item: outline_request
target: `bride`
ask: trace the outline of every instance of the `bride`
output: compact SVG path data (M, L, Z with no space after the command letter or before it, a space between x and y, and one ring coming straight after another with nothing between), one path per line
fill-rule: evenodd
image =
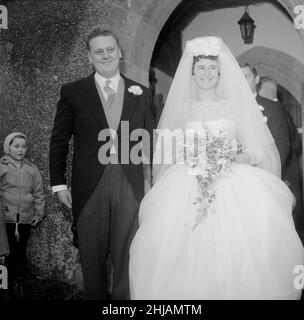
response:
M304 252L292 220L292 193L280 179L280 163L278 151L240 68L230 51L219 37L203 37L188 41L174 78L158 127L159 133L153 160L154 186L142 201L139 213L139 228L131 245L129 270L131 299L298 299L302 292L294 287L295 267L304 264ZM169 129L195 132L191 141L187 138L189 134L177 134L175 144L163 143L162 133ZM242 145L241 149L235 147L233 157L225 146L236 146L236 141ZM175 150L176 156L171 164L163 160ZM195 142L199 147L198 152L190 152Z

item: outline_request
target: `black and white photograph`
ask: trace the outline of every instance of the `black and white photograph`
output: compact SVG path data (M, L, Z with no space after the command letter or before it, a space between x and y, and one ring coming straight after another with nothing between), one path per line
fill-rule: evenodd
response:
M0 305L25 301L98 302L101 317L170 316L201 315L211 301L230 300L237 307L243 300L304 300L304 201L303 180L304 72L304 0L5 0L0 1Z

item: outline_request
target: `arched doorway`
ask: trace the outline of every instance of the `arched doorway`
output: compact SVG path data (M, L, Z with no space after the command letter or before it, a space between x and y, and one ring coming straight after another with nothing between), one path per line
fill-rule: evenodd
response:
M201 9L212 10L218 8L222 8L236 6L244 6L253 3L270 2L281 8L285 12L289 19L293 21L295 17L294 8L297 5L304 5L300 0L254 0L250 1L240 0L224 0L220 1L208 0L201 1L195 0L168 0L164 1L152 0L143 0L140 2L135 2L128 0L129 8L126 18L122 23L122 39L126 39L124 45L125 49L124 65L126 74L132 78L134 78L146 85L149 83L149 72L151 59L154 49L156 43L160 33L168 19L178 6L184 4L186 5L185 10L191 6L195 5L196 7L201 6ZM299 29L297 31L304 44L304 30Z
M292 22L295 18L294 7L302 4L300 0L274 0L262 1L224 0L220 2L211 0L200 1L196 0L190 0L186 1L180 0L154 1L145 0L137 7L135 3L133 8L131 5L124 27L125 37L129 40L127 54L124 61L127 75L136 79L146 85L149 85L149 73L152 54L159 35L165 24L168 19L177 7L184 4L186 9L193 5L204 7L207 10L213 10L217 8L225 8L235 6L243 6L254 3L265 2L269 2L275 5L281 9ZM296 94L293 91L293 85L285 86L294 96L300 104L302 109L304 104L304 85L301 81L294 87L298 88ZM300 40L304 41L304 30L297 30ZM131 31L133 36L131 38L127 33ZM134 17L137 22L135 27L134 23ZM303 127L304 122L302 119L302 131ZM302 132L302 140L304 141L303 136ZM301 88L299 91L299 85Z

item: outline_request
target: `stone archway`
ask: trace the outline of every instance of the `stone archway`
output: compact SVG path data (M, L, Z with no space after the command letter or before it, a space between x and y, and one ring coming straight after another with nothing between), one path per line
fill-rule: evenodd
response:
M156 42L160 32L167 20L174 10L183 0L126 0L127 7L125 18L122 22L121 30L122 38L126 39L124 44L126 49L123 64L125 68L125 73L131 78L135 79L148 87L149 81L149 72L151 59ZM295 17L294 8L298 5L303 5L302 0L276 0L286 11L293 22ZM304 107L304 83L294 84L289 84L286 78L286 88L296 88L295 97L300 98L300 103L303 110ZM304 148L304 112L302 112L302 127L303 131L302 136L303 146ZM297 30L300 37L304 43L304 30ZM299 91L298 86L302 86L301 92ZM279 78L278 73L273 78ZM304 184L304 175L303 182Z
M124 47L126 48L125 52L124 63L125 71L128 76L135 79L143 84L148 85L150 63L156 41L161 30L169 17L174 10L183 0L164 0L160 1L156 0L127 0L128 10L125 19L122 24L122 38L125 39ZM287 12L292 20L295 20L294 7L297 5L303 5L302 0L276 0ZM301 39L304 43L304 30L297 30Z
M240 55L237 60L241 63L248 63L255 66L257 70L260 75L268 75L276 80L279 84L287 89L296 99L301 105L302 101L302 89L301 84L304 83L304 65L290 55L274 49L263 47L255 47Z

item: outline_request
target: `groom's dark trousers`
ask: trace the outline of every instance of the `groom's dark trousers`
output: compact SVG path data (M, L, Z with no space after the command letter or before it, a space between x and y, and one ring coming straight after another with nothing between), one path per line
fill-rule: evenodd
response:
M107 248L111 248L111 260L115 271L113 275L113 288L112 295L113 299L127 299L129 295L128 270L129 256L129 247L132 240L138 227L138 212L139 204L134 195L130 184L124 173L123 168L118 164L108 164L100 180L80 214L78 221L78 232L80 255L83 271L86 299L105 299L106 288L107 286L106 272Z

